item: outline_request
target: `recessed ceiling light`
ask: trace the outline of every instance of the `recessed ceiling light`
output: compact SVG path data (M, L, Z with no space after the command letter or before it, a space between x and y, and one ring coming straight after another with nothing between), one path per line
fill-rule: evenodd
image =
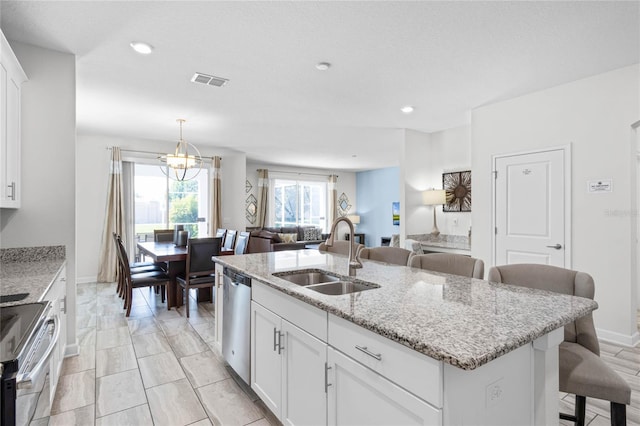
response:
M402 107L401 110L403 113L408 114L412 113L414 111L414 107L409 105Z
M321 62L315 65L318 70L324 71L328 70L331 66L331 64L327 62Z
M153 47L150 45L146 43L142 42L131 42L130 45L135 51L141 54L149 54L153 51Z

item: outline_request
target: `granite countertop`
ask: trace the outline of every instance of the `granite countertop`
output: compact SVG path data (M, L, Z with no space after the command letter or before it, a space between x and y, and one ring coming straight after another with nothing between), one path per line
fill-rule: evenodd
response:
M470 239L466 236L452 235L444 235L442 234L436 237L429 234L417 234L413 235L407 235L407 239L416 241L425 247L433 247L449 249L470 251L471 249Z
M38 302L49 288L58 272L65 263L65 246L49 246L45 247L37 247L0 250L0 297L20 293L30 293L27 297L18 301L0 303L0 306L8 306Z
M213 259L218 263L243 272L252 278L328 312L336 315L433 358L466 370L472 370L543 335L595 310L598 304L589 299L428 271L364 260L362 269L357 270L357 279L378 284L380 288L339 296L325 295L273 276L275 272L317 268L346 276L348 269L348 260L346 256L309 250L290 251L219 257Z

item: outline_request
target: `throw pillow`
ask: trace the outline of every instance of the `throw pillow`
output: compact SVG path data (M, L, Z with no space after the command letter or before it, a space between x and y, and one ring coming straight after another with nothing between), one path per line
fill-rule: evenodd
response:
M304 228L304 240L307 241L314 241L319 239L319 237L318 237L320 229L318 228L310 227L306 227L308 228Z
M283 243L293 243L297 242L297 233L279 233L278 235Z

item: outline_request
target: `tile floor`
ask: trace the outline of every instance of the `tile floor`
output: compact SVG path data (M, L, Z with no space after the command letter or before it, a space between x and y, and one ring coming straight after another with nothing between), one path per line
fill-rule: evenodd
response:
M63 370L49 416L34 421L31 425L94 425L98 426L117 425L195 425L240 425L267 426L279 423L251 390L239 385L213 344L214 336L213 304L190 302L190 319L186 318L184 306L178 310L169 310L149 288L136 289L130 318L124 316L121 299L115 294L115 284L78 284L77 321L80 356L65 359Z
M214 320L212 303L191 303L190 319L186 318L184 308L168 310L150 289L139 289L135 291L131 316L126 318L121 308L121 301L115 293L115 284L78 284L78 338L81 349L80 355L66 359L50 415L31 422L34 426L106 425L244 425L265 426L280 424L249 388L238 384L213 344ZM601 342L601 355L632 387L631 405L626 408L628 425L640 425L640 348L628 348ZM608 402L587 398L587 425L602 426L610 424ZM562 412L573 413L574 395L560 393L560 407ZM572 422L560 421L560 425L572 425Z

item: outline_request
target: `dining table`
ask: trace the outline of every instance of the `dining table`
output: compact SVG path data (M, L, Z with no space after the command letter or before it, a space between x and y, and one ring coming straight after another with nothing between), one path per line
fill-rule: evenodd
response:
M182 304L182 298L178 296L176 277L185 271L186 267L187 251L187 246L177 246L172 242L162 242L148 241L146 242L138 242L137 247L141 254L149 257L155 262L165 262L167 265L167 273L170 277L170 281L167 290L167 308L180 307ZM197 302L211 301L211 291L207 288L199 288L197 295Z

